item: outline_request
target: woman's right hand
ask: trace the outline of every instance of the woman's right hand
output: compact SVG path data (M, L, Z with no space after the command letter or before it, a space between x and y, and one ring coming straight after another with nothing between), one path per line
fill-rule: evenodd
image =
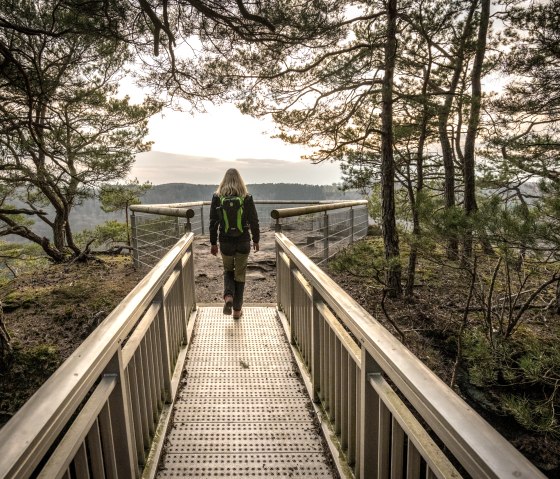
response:
M218 245L211 245L210 253L215 256L217 255L218 251Z

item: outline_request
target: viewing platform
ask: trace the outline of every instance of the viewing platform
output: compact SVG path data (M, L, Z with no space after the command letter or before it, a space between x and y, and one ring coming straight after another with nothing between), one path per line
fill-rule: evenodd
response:
M319 266L341 248L364 236L367 229L366 201L319 204L273 210L271 257L276 283L274 303L246 304L240 320L222 314L222 305L196 302L194 235L203 233L204 203L196 203L138 208L149 217L134 220L135 263L146 268L146 276L0 431L0 479L179 478L282 478L431 479L464 478L539 479L545 476L326 274Z

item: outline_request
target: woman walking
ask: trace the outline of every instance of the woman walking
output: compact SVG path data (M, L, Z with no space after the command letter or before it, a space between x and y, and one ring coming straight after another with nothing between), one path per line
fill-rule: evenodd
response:
M260 228L256 209L252 196L248 193L245 183L237 170L232 168L226 171L224 177L212 199L210 211L210 232L211 254L216 256L218 252L218 240L224 268L224 291L223 295L224 303L223 313L231 316L233 308L233 319L240 319L242 312L243 298L248 257L251 249L251 237L255 253L259 250Z

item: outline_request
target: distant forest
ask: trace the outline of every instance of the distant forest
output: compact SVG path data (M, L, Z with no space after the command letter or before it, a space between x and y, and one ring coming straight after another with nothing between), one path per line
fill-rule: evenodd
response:
M258 200L311 200L362 199L366 196L357 190L341 191L337 185L317 185L278 183L248 185L249 192ZM210 200L213 192L217 189L217 185L203 185L180 183L168 183L170 184L155 185L141 198L142 204L174 203ZM108 213L103 212L98 198L86 199L82 204L76 206L70 215L70 220L75 232L91 229L110 220L124 221L124 212ZM48 226L39 221L33 226L37 234L52 238L52 233ZM25 242L25 239L11 234L6 240L16 242Z

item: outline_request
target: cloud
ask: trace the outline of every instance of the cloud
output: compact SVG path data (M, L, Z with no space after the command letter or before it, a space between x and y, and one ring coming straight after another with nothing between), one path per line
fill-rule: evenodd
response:
M315 165L308 161L301 160L293 162L284 160L251 158L242 158L232 161L228 161L210 157L183 155L153 151L138 154L130 175L133 178L137 177L141 182L150 180L153 184L174 183L218 184L227 168L237 168L247 183L292 183L325 184L337 183L341 181L340 166L335 163L323 163Z

